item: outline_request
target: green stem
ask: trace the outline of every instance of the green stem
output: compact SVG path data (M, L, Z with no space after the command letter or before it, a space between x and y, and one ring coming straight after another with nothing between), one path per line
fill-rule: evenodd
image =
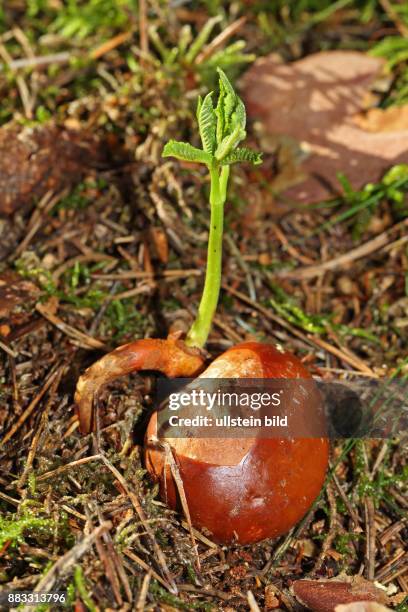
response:
M211 189L210 194L210 202L211 212L207 259L206 275L202 297L199 306L197 316L187 335L186 342L187 346L203 347L209 335L218 302L221 284L222 258L222 248L224 213L224 205L226 198L229 173L229 166L225 165L221 169L216 162L210 168Z

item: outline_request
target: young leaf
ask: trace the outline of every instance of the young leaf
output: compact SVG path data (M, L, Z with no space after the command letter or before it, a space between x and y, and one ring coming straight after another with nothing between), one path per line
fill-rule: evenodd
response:
M216 138L218 146L216 158L219 159L230 152L245 137L246 115L244 104L236 94L229 80L221 69L217 68L219 74L220 92L216 111L217 121ZM238 138L235 137L239 134Z
M180 32L178 46L178 53L179 57L183 57L186 51L188 46L192 40L192 34L191 27L189 24L182 27Z
M163 63L166 63L169 51L165 46L162 41L157 31L156 26L150 26L148 31L149 37L153 44L156 49L160 55Z
M216 67L221 67L225 69L231 66L235 66L241 63L250 63L256 60L256 54L240 53L246 46L246 41L239 40L217 52L217 51L202 64L202 69L209 71Z
M222 161L224 157L228 155L234 148L236 148L240 141L246 137L246 133L238 123L232 132L223 138L221 142L218 146L215 152L215 157L218 161Z
M208 40L215 25L221 21L222 17L220 15L211 18L206 22L201 30L195 39L190 46L186 54L184 59L187 64L192 64L194 60Z
M194 162L207 164L207 165L211 164L212 158L210 154L187 143L170 140L163 148L162 156L167 157L171 156L181 160Z
M212 155L213 154L216 142L216 117L212 101L212 92L206 95L206 96L202 102L200 99L197 111L198 115L199 130L204 150Z
M234 112L232 116L232 127L234 127L238 124L243 132L245 131L246 123L246 112L245 107L241 99L236 95L236 106Z
M219 68L217 69L220 79L219 81L220 85L220 93L219 100L218 104L220 112L223 115L224 131L223 137L225 133L230 126L231 128L231 118L232 114L235 109L237 101L237 97L233 88L231 84L223 71Z
M238 147L222 159L221 164L223 165L232 164L236 162L249 162L254 165L258 165L262 163L262 153L258 153L248 148L242 147L243 148Z
M216 140L217 144L220 144L223 138L225 130L225 119L222 102L223 96L223 90L220 88L219 96L217 106L215 110L217 120L216 129Z

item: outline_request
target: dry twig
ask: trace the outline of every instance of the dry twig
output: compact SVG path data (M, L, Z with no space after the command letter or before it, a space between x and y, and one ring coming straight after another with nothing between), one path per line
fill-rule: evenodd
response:
M152 572L148 571L145 575L143 580L135 610L137 612L143 612L145 609L146 600L150 583Z
M71 569L79 560L91 547L95 542L105 531L109 531L112 527L111 521L106 521L97 527L87 536L82 539L56 562L40 580L34 588L34 592L48 592L52 591L54 585L57 580L67 574ZM31 608L27 605L23 612L31 612Z
M152 529L146 520L145 513L135 492L131 490L128 484L122 475L102 453L101 458L102 460L116 478L128 496L148 535L151 541L159 564L162 570L163 574L166 578L170 587L170 592L177 594L178 590L173 578L168 568L164 554L158 544Z
M58 375L58 371L54 368L49 376L40 392L36 395L24 411L17 421L11 428L4 436L0 442L0 448L4 446L14 435L20 428L29 417L50 387Z
M323 274L327 271L345 267L358 259L366 257L372 253L380 250L386 246L390 246L390 236L396 232L402 230L408 226L408 220L404 220L365 243L355 248L350 250L343 254L330 260L317 265L313 265L297 269L293 271L282 271L277 274L281 276L283 275L287 278L302 279L309 279ZM404 238L408 241L408 235Z

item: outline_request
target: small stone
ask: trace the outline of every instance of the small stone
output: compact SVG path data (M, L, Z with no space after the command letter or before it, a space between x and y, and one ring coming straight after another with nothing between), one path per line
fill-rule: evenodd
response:
M270 265L271 261L270 255L267 253L260 253L258 257L258 262L262 265Z
M9 325L5 324L1 324L3 325L0 325L0 335L4 337L7 337L10 333L11 329Z
M41 263L44 268L48 270L52 270L56 265L57 260L54 254L50 253L47 253L43 258Z
M337 287L340 292L344 295L351 295L356 293L356 287L355 283L348 277L346 276L341 276L337 281Z

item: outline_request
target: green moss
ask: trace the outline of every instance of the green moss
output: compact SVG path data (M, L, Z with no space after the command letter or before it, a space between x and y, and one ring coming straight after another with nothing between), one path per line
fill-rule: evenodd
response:
M327 333L330 328L342 337L346 338L350 336L360 338L374 344L381 345L379 338L375 334L370 332L365 329L346 325L333 323L333 313L324 313L319 315L306 313L299 305L296 299L285 292L281 287L274 283L269 283L275 295L265 306L269 305L284 319L293 325L307 332L322 335Z
M406 597L403 602L402 602L397 606L396 607L396 612L408 612L408 597Z
M397 164L387 171L378 183L368 183L360 190L354 190L344 174L338 172L338 179L343 189L343 197L316 205L315 208L329 208L333 209L340 208L344 209L336 215L332 214L330 220L319 226L313 233L314 234L328 229L339 223L345 222L350 226L352 234L354 240L359 240L366 229L373 215L384 200L390 204L395 220L405 219L408 215L408 206L406 196L408 185L408 164Z
M144 335L144 331L147 323L146 317L138 311L132 298L120 299L112 300L107 307L103 321L100 328L104 328L104 333L111 335L113 341L118 343L128 338L133 339Z
M10 542L10 546L14 546L25 542L25 537L28 535L38 538L44 535L49 535L53 524L53 520L38 517L33 514L27 513L22 516L14 518L4 518L0 517L0 550L6 543Z
M400 471L392 470L390 466L390 453L387 454L373 478L368 472L365 465L364 452L364 441L358 440L355 445L355 471L356 491L358 496L362 499L368 497L372 498L377 508L381 502L385 502L399 514L401 510L395 502L392 495L389 491L390 487L398 489L408 486L408 466L404 466ZM390 450L392 442L388 442Z
M93 180L84 181L78 184L70 193L70 194L60 200L53 210L55 211L62 210L82 210L95 201L95 190L102 191L107 187L107 182L103 179L99 179L95 181Z
M354 557L354 549L351 542L355 542L364 538L364 534L352 533L343 533L337 535L334 541L334 547L336 551L343 555L348 555L348 557L351 553Z
M51 272L43 267L36 255L32 252L24 252L20 258L15 261L15 269L22 277L30 280L39 285L46 295L47 296L57 295L57 288L55 283L52 278Z
M79 287L91 283L91 273L99 270L104 267L105 262L98 262L92 265L88 265L77 262L63 274L61 288L58 287L54 280L50 271L43 267L32 251L24 254L15 263L15 267L18 273L25 278L29 279L38 285L43 291L42 301L46 300L52 296L58 297L61 302L72 304L78 308L89 308L96 311L101 305L107 294L107 293L99 288L97 283L81 294L77 295L76 291Z

